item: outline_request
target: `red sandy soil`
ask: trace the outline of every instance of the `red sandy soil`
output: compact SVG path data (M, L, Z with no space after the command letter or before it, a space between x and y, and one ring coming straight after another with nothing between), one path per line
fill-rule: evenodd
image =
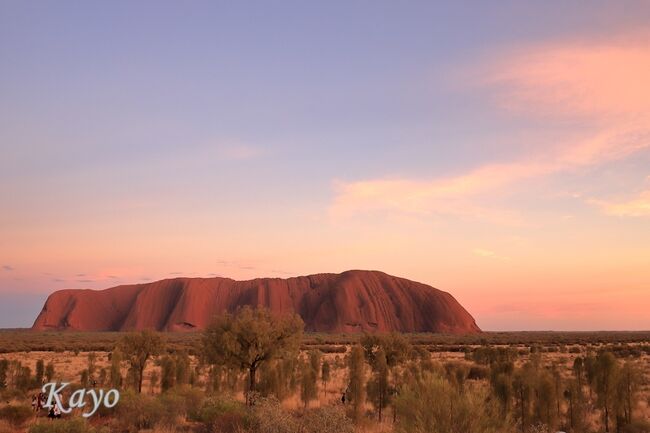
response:
M450 294L427 285L375 271L354 271L338 274L320 274L285 279L275 278L263 278L245 281L237 281L227 278L173 278L145 284L119 286L102 290L60 290L49 296L32 329L42 330L113 331L148 329L164 331L180 331L199 330L205 327L214 315L226 310L231 312L243 305L262 305L277 313L295 311L302 317L308 332L349 332L376 331L470 333L481 332L473 318Z

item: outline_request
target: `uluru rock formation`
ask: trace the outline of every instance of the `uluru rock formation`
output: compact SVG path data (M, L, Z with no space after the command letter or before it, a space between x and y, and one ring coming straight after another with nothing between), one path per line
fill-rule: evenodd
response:
M124 285L102 290L60 290L49 296L32 329L43 330L114 331L149 329L168 331L200 330L206 326L213 316L224 311L233 311L243 305L262 305L278 313L295 311L304 319L306 332L346 332L377 331L465 333L481 332L473 318L450 294L427 285L375 271L348 271L340 274L320 274L283 279L277 278L262 278L238 282L228 278L173 278L144 284Z

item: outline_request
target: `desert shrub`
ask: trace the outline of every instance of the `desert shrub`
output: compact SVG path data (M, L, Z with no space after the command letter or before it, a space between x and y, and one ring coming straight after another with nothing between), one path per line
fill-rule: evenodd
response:
M468 373L467 379L474 380L483 380L488 378L490 374L490 370L486 367L478 366L471 366Z
M28 419L32 417L33 413L31 407L24 405L8 405L0 408L0 419L4 420L16 427L23 425Z
M179 417L184 418L196 419L204 399L204 395L202 391L185 385L173 389L161 395L159 399L163 405L168 411L164 418L169 421Z
M93 428L87 421L82 418L75 417L75 418L56 420L56 422L44 421L38 423L31 426L28 431L30 433L104 433L105 430L108 433L108 428L100 429L102 428L97 429Z
M416 381L405 386L396 400L395 404L398 415L398 420L395 431L413 433L446 433L461 432L484 433L506 433L514 430L508 418L501 413L498 402L488 399L483 390L479 388L472 389L471 392L458 393L454 387L442 378L431 374L426 374L421 381Z
M175 385L176 379L176 364L174 360L171 356L167 355L158 360L161 366L161 388L163 392L170 389Z
M209 431L216 432L230 433L248 429L253 423L250 415L246 407L243 403L234 400L221 397L216 397L205 400L197 413L196 420L204 423L208 427Z
M36 370L34 380L34 384L36 387L40 387L43 381L45 368L43 359L38 359L36 365Z
M10 388L0 389L0 402L21 401L25 399L25 392L16 388L10 387Z
M263 398L258 401L254 407L253 418L254 431L261 433L296 433L300 431L300 425L296 419L288 412L282 409L278 400L272 397L268 398Z
M354 431L352 422L346 415L344 409L339 406L328 406L307 411L301 421L302 427L302 431L308 433L351 433Z
M31 375L31 369L26 366L22 366L20 362L18 362L15 367L16 368L14 380L14 386L18 389L24 391L28 390L33 384L33 381Z
M307 362L303 362L301 366L301 387L300 397L306 408L308 405L309 401L313 400L317 398L317 386L318 370L313 368L314 366Z
M175 383L180 385L189 383L190 381L191 370L190 365L190 359L188 353L185 351L181 351L175 354Z
M146 395L138 394L130 390L122 393L119 404L116 406L117 412L115 419L119 426L120 430L131 432L137 432L142 429L150 429L154 427L158 424L164 423L169 420L169 413L170 409L165 407L159 399Z
M51 382L54 377L55 373L55 371L54 366L52 362L50 362L46 365L45 369L44 376L47 382Z

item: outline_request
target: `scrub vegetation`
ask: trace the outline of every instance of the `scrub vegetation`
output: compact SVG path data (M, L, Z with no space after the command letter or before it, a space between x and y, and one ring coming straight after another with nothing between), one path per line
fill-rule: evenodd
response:
M482 433L603 432L631 433L650 432L650 334L639 332L575 333L484 333L465 336L410 334L325 335L304 333L299 316L277 317L266 310L244 307L234 314L217 317L205 331L191 334L164 334L148 331L133 333L96 333L0 331L0 433L99 432L291 433L310 432ZM49 421L46 410L32 410L31 401L44 382L69 382L71 390L82 388L119 388L122 397L115 408L101 408L94 416L83 420L80 408Z

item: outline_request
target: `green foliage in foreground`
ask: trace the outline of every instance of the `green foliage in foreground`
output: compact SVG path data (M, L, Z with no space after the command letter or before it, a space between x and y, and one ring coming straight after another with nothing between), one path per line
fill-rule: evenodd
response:
M297 316L279 318L262 309L243 308L235 314L218 317L203 334L167 334L165 345L159 333L110 334L110 367L97 372L95 353L87 353L87 368L77 375L82 381L73 386L88 386L91 379L120 388L123 396L115 409L101 409L90 423L70 415L55 421L32 421L29 432L101 433L108 431L135 433L145 430L154 432L313 433L352 432L354 423L363 431L376 420L386 422L384 414L391 414L395 433L496 433L566 431L577 433L608 431L620 433L648 432L640 403L646 385L642 355L650 352L650 344L620 344L608 340L616 333L492 333L461 337L428 334L344 336L302 335L302 323ZM35 372L18 360L0 361L0 397L14 406L0 406L0 433L25 428L33 414L28 406L29 395L44 377L54 377L53 364L46 365L37 357ZM344 378L345 404L335 398L326 406L311 410L308 403L319 395L319 375L324 390L333 370L346 369L336 376ZM283 408L278 402L299 394L304 408L291 411ZM352 343L349 352L323 359L321 352L337 352L327 345ZM148 395L141 394L144 368L153 364ZM458 352L455 360L441 364L431 352ZM60 334L64 340L80 338L91 343L86 334ZM247 405L227 396L246 392ZM628 340L645 336L641 333L622 333ZM574 359L571 369L557 359ZM26 335L0 332L0 343L8 336ZM177 345L179 341L192 342L190 346ZM556 352L573 355L547 356ZM546 340L560 334L560 340ZM535 341L522 346L521 340ZM158 381L162 392L156 395Z
M503 415L496 401L489 399L487 394L481 389L476 389L471 391L459 392L445 379L431 374L425 374L421 380L417 380L406 386L396 400L396 408L398 415L397 432L410 433L452 433L461 432L484 433L505 433L514 431L514 426L508 417Z

